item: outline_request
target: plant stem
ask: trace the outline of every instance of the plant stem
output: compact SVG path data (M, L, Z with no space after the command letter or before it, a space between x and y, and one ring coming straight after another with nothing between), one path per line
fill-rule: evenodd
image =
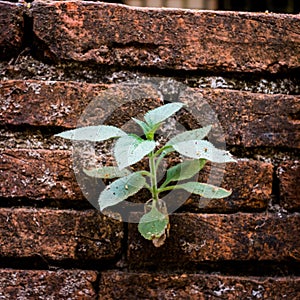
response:
M160 193L166 191L177 189L180 189L180 186L175 185L171 185L173 186L162 187L158 189L158 193Z
M168 153L173 152L171 151L167 151L165 150L170 149L173 147L169 145L168 145L166 146L165 146L161 148L155 153L155 157L158 157L156 164L156 169L158 169L159 165L163 159Z
M139 171L140 174L144 176L148 176L150 179L152 176L152 174L150 172L142 170L143 171Z
M151 177L151 186L153 201L153 205L157 205L156 204L158 200L158 196L157 179L156 169L155 160L155 156L153 150L149 155L149 162Z
M160 154L168 149L171 149L173 147L170 145L166 145L164 146L157 151L156 151L154 155L156 156L160 155Z
M150 186L150 184L149 186L146 182L145 184L145 188L147 188L151 193L152 195L152 190Z

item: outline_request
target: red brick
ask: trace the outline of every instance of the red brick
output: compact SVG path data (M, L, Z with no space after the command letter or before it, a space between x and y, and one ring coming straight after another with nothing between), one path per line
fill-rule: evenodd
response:
M223 199L204 199L196 195L192 195L186 202L183 207L186 210L193 212L225 212L261 210L266 209L272 194L273 168L272 164L251 160L240 160L236 163L230 163L226 165L223 179L220 186L233 191L232 192L231 196ZM217 179L221 171L217 163L214 170L215 174L211 173L210 176L211 183L214 185L215 175ZM200 177L200 182L207 182L207 177L208 173L205 169L199 173Z
M156 266L162 268L169 266L178 266L183 267L205 262L242 261L300 261L299 251L300 243L299 239L294 238L299 236L300 220L300 215L296 213L292 215L254 214L247 214L239 213L230 215L214 214L196 214L186 213L184 214L175 214L171 216L170 221L171 225L170 236L161 248L155 248L150 241L145 240L138 232L136 224L129 224L128 253L128 260L133 268Z
M24 11L23 7L18 6L18 4L14 3L5 2L1 1L0 4L0 29L1 27L0 34L0 59L8 59L19 53L21 50L23 40L24 22L23 15Z
M188 99L183 97L180 99L188 105L191 113L198 118L202 123L207 124L215 123L215 117L211 112L215 113L221 126L222 126L227 144L232 145L238 145L246 147L256 147L260 146L300 148L300 124L297 115L300 108L300 96L294 96L279 94L272 95L220 89L191 89ZM193 125L193 118L186 116L186 123ZM200 117L197 111L201 112L204 114Z
M197 70L201 69L217 71L252 72L258 72L265 71L273 73L299 68L299 57L300 51L299 42L300 18L296 15L207 11L199 11L193 10L136 8L111 4L75 2L56 2L52 3L34 3L32 11L33 21L33 30L38 40L47 47L44 56L60 60L70 60L128 67L153 67L161 69Z
M102 90L107 87L104 85L100 85L80 83L64 82L46 82L30 80L22 81L16 80L1 82L1 87L0 98L3 112L0 117L0 122L5 124L20 125L25 124L39 126L62 126L68 128L76 127L76 123L83 111L91 100Z
M100 298L104 300L107 299L159 299L163 300L184 299L193 299L197 300L214 299L288 299L295 300L299 298L300 294L300 277L278 277L274 278L270 277L261 278L255 277L245 277L198 274L158 274L110 271L101 273L100 292Z
M37 126L59 126L67 128L73 128L77 126L95 125L104 122L108 117L110 123L118 124L122 125L138 113L144 113L148 110L156 106L161 102L157 91L149 85L141 84L136 87L124 84L118 85L90 84L86 83L42 81L28 80L24 81L20 80L2 81L1 84L0 97L2 113L0 117L1 124L20 125L27 124ZM80 120L83 111L86 117L89 112L88 120ZM129 105L136 100L139 105Z
M287 161L280 164L277 170L277 174L280 182L280 202L281 206L288 210L295 211L300 211L300 166L299 161Z
M1 163L0 170L0 193L1 197L12 198L20 198L24 197L37 200L44 199L71 200L83 200L84 197L77 183L72 166L70 151L58 150L53 151L49 150L29 150L25 149L15 150L6 150L2 149L0 152L0 159Z
M3 150L0 150L0 193L1 197L10 198L23 198L35 200L48 199L64 201L65 200L86 200L79 187L73 170L71 152L62 150L31 150L27 149L9 150ZM192 211L217 211L226 212L242 210L260 210L266 208L272 192L272 165L267 163L252 161L240 161L237 163L227 164L224 175L222 187L234 190L230 198L207 201L196 196L192 196L185 204L185 209ZM96 182L94 186L89 186L89 194L98 194L98 186ZM214 180L214 176L221 174L222 170L216 167L214 175L209 179ZM146 194L141 192L138 198L142 201L146 201ZM207 174L205 171L202 176L203 182L207 182Z
M95 210L80 211L47 209L34 209L20 208L16 209L4 208L0 208L0 257L21 258L27 258L39 256L46 260L56 261L71 260L75 261L96 260L106 261L114 259L120 254L123 231L122 224L114 219L104 216Z
M38 271L30 270L18 270L0 269L0 298L5 299L97 299L97 293L93 285L97 282L97 273L93 271L77 270L68 270L50 271L36 270Z
M131 117L143 112L160 104L158 91L149 85L140 85L135 89L129 85L110 85L94 84L62 82L29 81L13 81L1 82L0 98L2 111L0 118L0 123L13 125L60 126L67 128L75 128L81 115L84 110L91 112L89 122L95 124L103 122L109 105L116 106L108 117L108 123L118 126L127 122ZM300 97L279 94L275 95L260 94L230 90L190 89L188 94L189 98L181 98L188 106L188 115L183 114L182 119L183 124L195 125L193 121L196 108L202 112L201 121L205 124L210 124L216 122L212 116L211 111L217 114L221 126L222 126L227 144L249 147L263 146L272 147L283 147L300 148L300 126L296 116L300 106ZM98 97L100 101L95 101L87 108L89 103ZM122 108L126 100L127 106ZM130 101L136 101L134 106ZM88 123L81 123L82 127ZM100 105L104 102L104 107ZM196 117L200 117L197 112Z

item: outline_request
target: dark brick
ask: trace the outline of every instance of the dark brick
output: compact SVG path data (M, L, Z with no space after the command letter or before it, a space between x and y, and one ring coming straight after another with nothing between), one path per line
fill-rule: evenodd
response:
M0 150L0 159L1 163L0 172L0 195L4 198L23 198L35 200L49 199L62 201L67 200L86 200L79 187L73 170L71 152L62 150L31 150L27 149L9 150L3 150ZM188 199L185 205L185 209L192 211L216 211L225 212L243 210L260 210L266 208L272 192L272 164L251 161L240 161L237 163L227 164L224 175L222 187L234 190L232 194L229 198L216 200L207 200L194 196ZM94 186L87 185L90 194L98 194L98 186L96 181ZM211 175L210 180L214 180L215 175L218 180L219 174L222 174L222 170L217 167L214 171L215 173ZM203 182L207 182L207 177L208 173L204 172L202 177ZM146 194L140 192L140 200L145 201ZM177 199L181 203L187 198L181 199ZM176 201L173 198L169 201Z
M93 271L77 270L70 270L48 271L39 270L35 271L31 270L18 270L0 269L0 298L5 299L97 299L97 293L93 285L97 282L97 273Z
M0 159L1 163L0 170L0 193L1 197L12 198L20 198L24 197L37 200L43 199L72 200L83 200L84 197L78 185L72 168L71 155L71 151L57 150L53 151L49 150L2 150L0 152Z
M280 182L280 203L285 209L293 211L300 211L300 166L299 161L287 161L280 164L277 170L277 174L279 178Z
M100 298L104 300L109 299L156 299L168 300L179 299L193 299L197 300L214 299L288 299L295 300L299 298L300 294L300 277L275 277L277 278L267 277L263 278L251 277L224 276L218 275L192 274L167 274L131 273L116 271L108 271L101 274L100 291Z
M231 196L223 199L204 199L196 195L192 195L184 204L183 209L193 212L223 212L246 211L261 210L266 209L272 194L273 168L272 164L251 160L240 160L236 163L231 163L227 164L224 171L224 176L220 186L233 191L232 192ZM222 173L222 169L216 164L214 171L210 173L210 183L214 184L214 180ZM200 177L200 182L207 182L208 169L205 169L199 173ZM175 199L170 199L171 201Z
M40 126L62 126L66 128L76 127L76 123L82 113L90 101L102 90L107 87L104 85L100 85L80 83L64 82L46 82L30 80L22 81L10 81L2 82L0 96L3 112L0 117L0 122L4 124L21 125L26 124Z
M161 268L173 266L180 268L206 262L239 261L300 261L299 251L300 243L299 239L294 238L299 236L300 220L300 215L296 213L292 215L254 214L245 214L241 213L229 215L215 214L196 214L187 213L183 214L175 214L171 216L170 221L171 225L170 236L161 248L155 248L150 241L143 239L137 230L137 224L129 224L128 255L128 260L133 268L137 268L149 266L155 266Z
M113 259L120 254L123 232L123 228L122 224L114 219L104 216L95 210L79 211L47 209L32 209L20 208L16 209L2 208L0 211L0 257L15 258L31 258L39 256L46 260L56 261L71 260L75 261L98 260L104 261Z
M23 40L24 22L23 15L24 11L23 7L19 6L15 3L12 3L1 1L0 2L0 59L8 59L19 53L21 50Z
M34 33L39 41L48 48L44 50L43 55L49 58L61 60L72 60L82 62L93 62L98 64L115 65L130 67L140 66L163 69L194 70L203 69L217 71L252 72L266 71L273 73L299 68L299 57L300 51L299 42L300 18L296 15L253 13L223 12L212 11L208 12L175 9L169 10L159 9L136 8L119 5L99 3L70 2L66 3L34 3L32 11Z
M0 123L13 125L60 126L67 128L72 128L78 125L98 124L106 119L106 124L122 125L138 114L143 113L161 103L159 93L155 88L145 84L141 84L135 87L125 84L106 86L108 85L65 82L30 81L13 81L1 82L0 98L2 111L0 118ZM300 106L300 97L279 94L275 95L260 94L230 90L194 89L190 88L187 93L189 98L183 96L180 100L188 105L188 112L182 115L182 123L188 126L200 126L199 122L195 124L194 117L200 118L201 124L208 124L215 123L214 114L216 114L224 133L227 144L249 147L263 146L300 148L300 126L296 116ZM88 121L79 120L83 112L90 117Z
M259 146L300 148L300 124L297 115L300 108L300 97L280 94L272 95L220 89L191 89L187 99L183 97L180 99L187 104L191 113L198 118L202 123L207 124L215 123L215 114L217 115L218 121L222 127L224 132L226 143L230 145L240 145L246 147L255 147ZM193 118L183 115L182 119L185 119L187 124L193 126ZM199 110L202 114L200 118L197 112Z
M123 84L117 85L92 84L82 83L26 80L1 81L0 101L2 112L0 116L0 124L46 126L59 126L67 128L73 128L77 126L96 125L106 122L115 126L122 125L132 117L139 113L145 113L146 111L159 105L161 101L158 93L154 88L149 85L143 84L136 86ZM83 112L89 118L80 119ZM135 100L138 105L131 105Z

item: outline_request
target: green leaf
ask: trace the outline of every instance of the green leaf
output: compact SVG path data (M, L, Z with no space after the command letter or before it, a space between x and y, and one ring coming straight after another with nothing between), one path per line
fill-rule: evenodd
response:
M148 125L152 126L156 124L160 123L168 118L173 114L180 110L183 106L183 104L179 102L172 102L174 103L170 103L157 108L149 111L145 114L144 118Z
M178 144L176 143L192 140L200 140L207 136L207 135L211 129L211 127L213 126L209 125L208 126L201 128L189 131L184 132L175 136L169 140L166 144L166 146L171 146L174 144ZM164 155L165 155L174 151L174 149L175 148L171 147L163 151Z
M191 140L201 140L208 135L212 127L213 126L209 125L208 126L201 128L189 131L184 132L175 136L166 143L166 145L172 145L176 144L180 142L185 142Z
M187 183L181 184L176 186L176 188L181 188L191 193L200 195L206 198L218 199L226 197L228 197L233 192L222 188L217 187L213 185L203 183L195 182L189 182Z
M130 171L126 169L121 170L120 171L118 167L110 166L103 166L105 167L88 169L83 169L84 173L89 176L97 178L101 178L108 179L119 177L123 177L128 175L132 173Z
M156 131L159 127L161 125L160 123L152 125L148 125L148 124L140 120L133 118L132 119L142 128L145 135L148 140L152 140L154 139L154 135Z
M201 140L189 140L191 141L180 142L176 144L172 145L175 150L181 154L188 157L198 159L202 158L214 162L218 163L235 162L231 155L228 151L222 150L214 147L214 145L207 141Z
M147 139L150 140L154 140L154 137L155 133L157 130L161 125L161 123L157 123L159 124L154 124L153 126L149 128L149 130L146 134Z
M122 169L135 163L142 159L146 155L154 149L156 145L155 141L144 140L140 137L131 135L126 135L128 136L121 137L116 143L114 150L114 154L118 164L119 168Z
M150 127L144 122L135 118L132 118L142 129L145 135L147 135L147 134L150 129Z
M112 138L117 138L126 135L126 133L120 129L116 127L112 126L101 125L97 126L91 126L83 127L63 132L55 135L55 136L60 137L67 139L81 141L79 140L84 140L97 142L106 140Z
M207 160L203 159L197 159L195 160L187 160L172 167L167 170L166 179L164 183L162 184L161 188L164 187L172 181L178 181L188 179L190 178L199 172L204 166Z
M138 172L136 172L116 180L111 184L105 188L102 192L99 197L99 204L101 211L107 207L115 205L121 202L129 197L133 195L143 188L146 182L145 178Z
M145 239L152 240L160 237L164 234L169 222L168 215L166 215L158 211L157 207L153 207L150 212L146 213L140 220L139 222L138 229L141 234Z

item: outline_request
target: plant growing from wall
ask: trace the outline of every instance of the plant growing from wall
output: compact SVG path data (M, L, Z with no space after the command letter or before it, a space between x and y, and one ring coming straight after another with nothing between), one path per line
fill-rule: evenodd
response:
M111 206L118 204L129 197L134 195L143 188L148 189L153 197L145 203L145 212L138 223L138 230L145 239L152 240L155 246L161 246L164 242L169 229L169 220L166 203L160 199L160 193L176 189L182 189L206 198L213 198L217 199L229 196L231 191L208 184L195 181L184 182L193 177L203 168L207 161L218 163L223 163L235 161L229 152L217 148L207 140L203 140L210 131L211 125L201 128L181 133L172 138L163 146L157 149L155 134L164 121L182 108L183 104L178 102L174 102L149 111L144 116L144 120L132 119L143 129L145 139L135 134L129 134L116 127L103 125L95 126L89 126L63 132L56 135L63 138L73 140L83 140L99 142L111 139L117 139L114 148L114 156L116 160L117 166L106 166L99 168L83 169L88 176L105 179L116 179L101 192L98 200L101 211ZM188 159L168 169L164 180L160 185L158 181L158 170L164 156L175 151ZM128 168L145 157L149 160L149 170L133 171Z

